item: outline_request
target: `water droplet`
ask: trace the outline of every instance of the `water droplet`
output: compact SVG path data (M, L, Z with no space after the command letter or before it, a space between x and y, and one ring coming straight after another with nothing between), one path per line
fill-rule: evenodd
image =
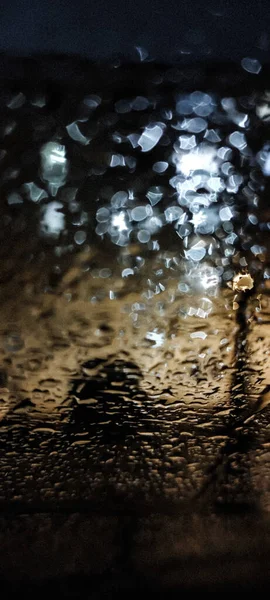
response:
M186 258L194 261L197 262L201 261L204 257L206 253L206 252L205 248L200 245L200 243L196 243L196 244L189 249L190 250L185 251L185 256Z
M72 123L66 126L66 129L69 135L73 140L78 142L83 145L87 145L89 143L90 139L83 135L80 130L78 124L75 122Z
M236 131L229 135L229 141L231 144L233 146L241 150L245 148L246 148L247 145L245 136L244 134L237 131Z
M152 126L148 126L143 133L139 138L138 143L141 146L142 152L148 152L154 148L161 138L163 134L163 129L158 125L154 125Z
M191 339L203 339L203 340L207 338L207 334L203 331L195 331L190 334Z
M138 206L131 210L131 218L135 221L142 221L146 219L147 217L152 215L152 208L148 205L144 206Z
M168 167L168 163L164 161L159 161L155 163L154 163L153 167L153 171L160 174L164 173L167 169Z
M79 230L81 231L77 231L74 236L74 240L76 244L80 245L84 243L86 241L87 235L85 231Z
M12 193L8 195L7 201L9 205L16 205L23 204L23 200L21 196L21 195L16 192L12 192Z
M24 341L20 333L16 332L10 332L6 334L4 344L5 349L9 352L17 352L23 349L24 347Z
M133 110L138 111L146 110L149 106L149 100L146 98L141 96L137 96L131 103L131 106Z
M241 64L243 68L243 69L250 73L255 74L259 74L262 68L260 62L257 60L258 59L245 57L241 60Z
M24 104L26 99L24 94L21 92L20 92L14 96L13 97L7 104L8 108L9 108L12 110L14 110L20 108Z

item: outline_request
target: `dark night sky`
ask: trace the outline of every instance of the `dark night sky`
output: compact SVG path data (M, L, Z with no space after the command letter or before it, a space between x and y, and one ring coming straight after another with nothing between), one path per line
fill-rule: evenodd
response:
M119 52L131 58L136 55L134 48L137 45L145 47L154 59L169 61L185 55L189 60L208 58L240 59L244 56L256 57L268 62L270 50L270 0L190 0L76 0L11 0L2 4L0 20L0 50L15 54L29 54L35 52L60 52L81 54L93 59L97 58L106 59Z

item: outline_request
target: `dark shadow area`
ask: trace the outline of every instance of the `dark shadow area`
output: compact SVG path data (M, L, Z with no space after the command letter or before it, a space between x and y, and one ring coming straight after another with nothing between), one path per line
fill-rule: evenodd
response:
M135 437L140 419L138 405L139 401L143 403L147 400L147 396L140 388L140 382L142 375L138 366L131 362L111 358L113 359L91 361L85 362L81 367L84 376L73 381L70 396L66 403L72 410L66 430L71 439L87 432L91 435L91 431L101 425L102 435L99 441L105 445L116 444L123 444Z

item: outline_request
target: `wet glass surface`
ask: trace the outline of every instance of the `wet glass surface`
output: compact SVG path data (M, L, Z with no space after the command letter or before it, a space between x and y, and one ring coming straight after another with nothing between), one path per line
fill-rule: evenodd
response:
M244 509L269 512L269 403L270 397L268 329L269 321L269 238L268 179L270 168L267 75L246 62L241 70L212 72L151 66L107 68L75 66L75 86L64 73L54 75L49 60L43 60L35 86L31 83L30 70L38 65L26 66L21 79L4 77L1 92L1 178L0 445L0 505L5 512L27 512L58 511L128 513L135 507L138 515L161 511L165 514L209 512Z

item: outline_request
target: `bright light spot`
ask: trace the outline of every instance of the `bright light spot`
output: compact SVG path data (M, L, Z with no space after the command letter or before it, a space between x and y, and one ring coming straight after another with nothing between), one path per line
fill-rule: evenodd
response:
M249 123L249 119L247 114L239 113L234 113L236 114L232 115L232 121L240 127L243 128L247 127Z
M122 272L122 277L125 278L129 276L134 275L134 270L130 268L125 268Z
M118 214L116 214L112 216L112 220L111 223L112 227L113 227L117 228L119 232L126 231L128 230L125 217L125 212L122 211Z
M220 278L218 273L216 269L211 267L204 267L206 268L202 269L200 274L199 275L200 283L202 287L206 290L216 288L219 286L220 282Z
M156 328L152 331L147 332L146 337L146 339L151 341L155 342L153 346L151 347L161 347L164 343L165 338L165 334L166 333L162 332L159 333L157 328Z
M194 213L192 218L191 221L193 224L195 229L199 226L205 223L207 219L207 215L205 211L200 211L196 213Z
M63 204L59 202L53 201L46 205L43 212L43 217L41 221L41 231L46 235L51 236L58 237L60 233L65 227L65 217L63 213L59 212L59 209L63 208Z
M270 154L269 152L262 168L264 175L269 176L270 176Z
M269 107L270 99L270 92L266 91L261 99L261 101L257 104L256 109L256 113L258 117L264 121L268 122L270 119L270 111Z
M220 276L218 271L216 268L206 264L207 265L196 265L190 270L188 274L189 278L189 282L192 286L193 289L201 289L206 290L212 297L216 292L220 284ZM204 302L203 310L209 312L209 306L212 307L212 302L207 298L203 298Z
M56 184L54 185L60 186L65 183L68 170L65 147L56 142L49 142L41 148L41 174L43 179L51 184Z
M232 286L234 291L246 291L252 289L254 285L254 281L250 274L248 272L246 273L239 273L233 277L233 282Z
M177 155L177 171L188 177L193 172L198 170L202 170L207 172L213 174L218 172L218 164L215 159L216 153L215 149L210 147L206 147L202 148L198 147L193 151L185 154Z
M204 339L202 340L206 339L207 335L204 331L195 331L190 334L190 337L193 339Z

